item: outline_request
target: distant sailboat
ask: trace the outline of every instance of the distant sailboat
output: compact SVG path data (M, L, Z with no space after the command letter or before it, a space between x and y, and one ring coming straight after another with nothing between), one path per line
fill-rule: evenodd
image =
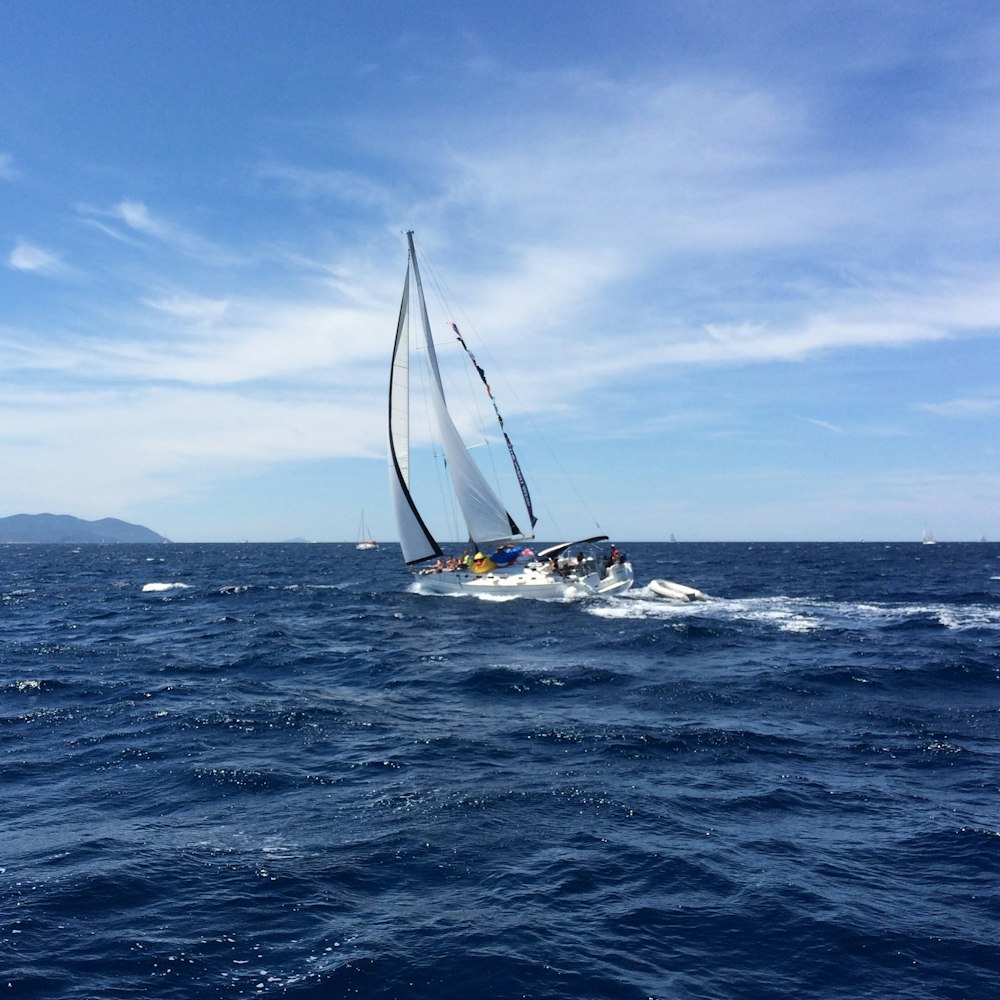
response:
M927 545L931 545L938 544L933 534L925 527L922 539L922 544Z
M378 544L371 536L365 521L364 511L362 509L361 520L356 547L357 550L373 550L378 548Z

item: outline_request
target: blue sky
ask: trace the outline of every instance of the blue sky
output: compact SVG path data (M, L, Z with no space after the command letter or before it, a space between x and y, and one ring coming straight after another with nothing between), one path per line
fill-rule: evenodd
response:
M459 321L488 367L541 511L540 536L554 540L602 529L625 540L918 539L927 525L941 539L1000 538L1000 11L991 3L888 2L362 3L34 2L0 6L0 464L0 515L46 511L141 522L177 541L354 539L362 506L377 537L393 539L384 461L386 376L406 257L402 231L410 228L463 311Z

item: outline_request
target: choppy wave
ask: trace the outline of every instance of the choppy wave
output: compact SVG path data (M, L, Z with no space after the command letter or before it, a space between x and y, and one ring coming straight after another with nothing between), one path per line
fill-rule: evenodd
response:
M4 617L0 641L0 773L5 793L4 857L0 860L0 937L8 995L90 1000L94 996L222 997L647 998L991 996L1000 962L994 896L1000 865L996 778L999 595L989 591L1000 547L745 547L629 545L641 576L689 579L712 599L673 605L640 588L625 598L567 603L452 601L415 594L391 550L359 554L350 546L127 546L13 550L0 570Z

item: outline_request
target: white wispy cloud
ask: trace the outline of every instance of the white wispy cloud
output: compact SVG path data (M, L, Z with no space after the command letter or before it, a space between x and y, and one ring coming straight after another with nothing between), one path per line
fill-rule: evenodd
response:
M94 334L80 335L64 329L58 338L27 337L15 330L0 339L0 354L8 370L61 372L75 382L110 379L154 383L173 382L191 386L234 385L240 383L326 384L332 392L365 383L377 373L380 380L385 356L385 316L379 311L251 298L213 299L178 293L162 299L142 299L146 312L118 312L121 328L112 336Z
M34 273L49 277L66 276L72 269L56 254L23 240L19 240L9 255L8 264L12 269L20 271Z
M346 170L316 170L288 164L271 163L258 166L254 174L261 181L275 183L292 196L310 199L319 197L333 199L377 209L389 209L397 204L397 199L391 188L369 176Z
M953 418L977 418L991 416L1000 412L1000 394L994 394L954 399L939 403L925 403L919 405L918 410L939 416Z
M112 211L113 215L119 218L131 229L165 240L174 240L187 238L177 228L152 217L146 205L140 202L128 200L123 200L116 205Z
M558 395L654 366L797 360L825 351L924 343L980 330L1000 320L994 276L983 266L963 275L948 275L930 251L950 231L940 212L941 191L951 191L949 208L977 203L988 186L978 171L996 155L995 144L976 143L975 169L954 151L967 148L982 128L982 115L955 116L947 145L915 129L917 149L846 169L840 149L825 146L822 101L734 76L616 81L594 73L513 74L494 63L485 67L523 102L512 112L486 122L462 121L462 144L442 144L437 130L417 148L422 170L432 159L441 182L417 199L410 213L421 223L420 244L445 247L447 232L469 236L441 264L459 288L466 311L510 352L565 371ZM271 165L259 167L259 177L283 183L299 197L343 199L393 211L402 189L347 171ZM894 258L883 250L889 233L895 246L928 246L924 259L899 282ZM326 263L333 286L373 289L367 303L384 311L385 276L360 284ZM827 276L779 278L791 253L827 267ZM117 208L136 226L159 232L144 207L124 202ZM840 262L854 254L849 275ZM780 313L774 310L775 297L787 302Z
M199 324L215 324L222 320L230 305L229 301L224 299L209 299L192 295L175 294L165 298L153 299L143 298L142 303L173 318Z
M0 180L8 181L12 181L16 179L20 176L20 172L16 169L12 155L5 152L0 152Z
M194 483L238 477L273 464L380 455L384 440L383 422L346 393L337 399L307 394L272 396L237 391L193 390L183 387L157 386L145 388L96 389L80 388L55 393L7 388L1 409L0 446L20 472L10 491L26 509L38 509L48 496L73 497L93 514L129 504L165 497L181 497ZM344 435L330 435L330 427L345 427ZM22 419L25 412L33 414L29 425Z
M83 221L121 242L134 243L136 239L146 238L184 255L215 266L237 266L246 258L217 241L205 237L153 211L142 201L126 198L107 208L84 204L77 206Z
M86 206L78 206L78 210L83 214L82 222L87 226L93 228L119 242L133 246L138 246L141 242L139 238L129 234L117 226L108 224L96 218L88 217L84 214L94 210Z
M844 434L844 428L838 425L828 421L816 418L806 417L800 417L799 419L804 422L828 431L832 433L840 434Z

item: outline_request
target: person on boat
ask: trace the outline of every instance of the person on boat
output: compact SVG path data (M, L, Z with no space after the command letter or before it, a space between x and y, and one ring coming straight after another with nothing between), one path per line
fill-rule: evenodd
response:
M520 547L514 547L507 545L501 545L491 557L497 565L508 565L516 561L523 551Z
M445 567L445 571L452 572L460 568L460 563L458 559L454 557L449 557L447 561Z
M461 564L463 568L467 569L471 569L472 563L472 558L468 549L463 552L461 559Z
M489 572L496 568L496 563L491 559L485 556L478 550L472 560L472 571L477 574L484 574Z
M550 571L563 577L567 578L571 576L576 564L575 560L572 556L568 557L562 557L552 556L549 567Z

